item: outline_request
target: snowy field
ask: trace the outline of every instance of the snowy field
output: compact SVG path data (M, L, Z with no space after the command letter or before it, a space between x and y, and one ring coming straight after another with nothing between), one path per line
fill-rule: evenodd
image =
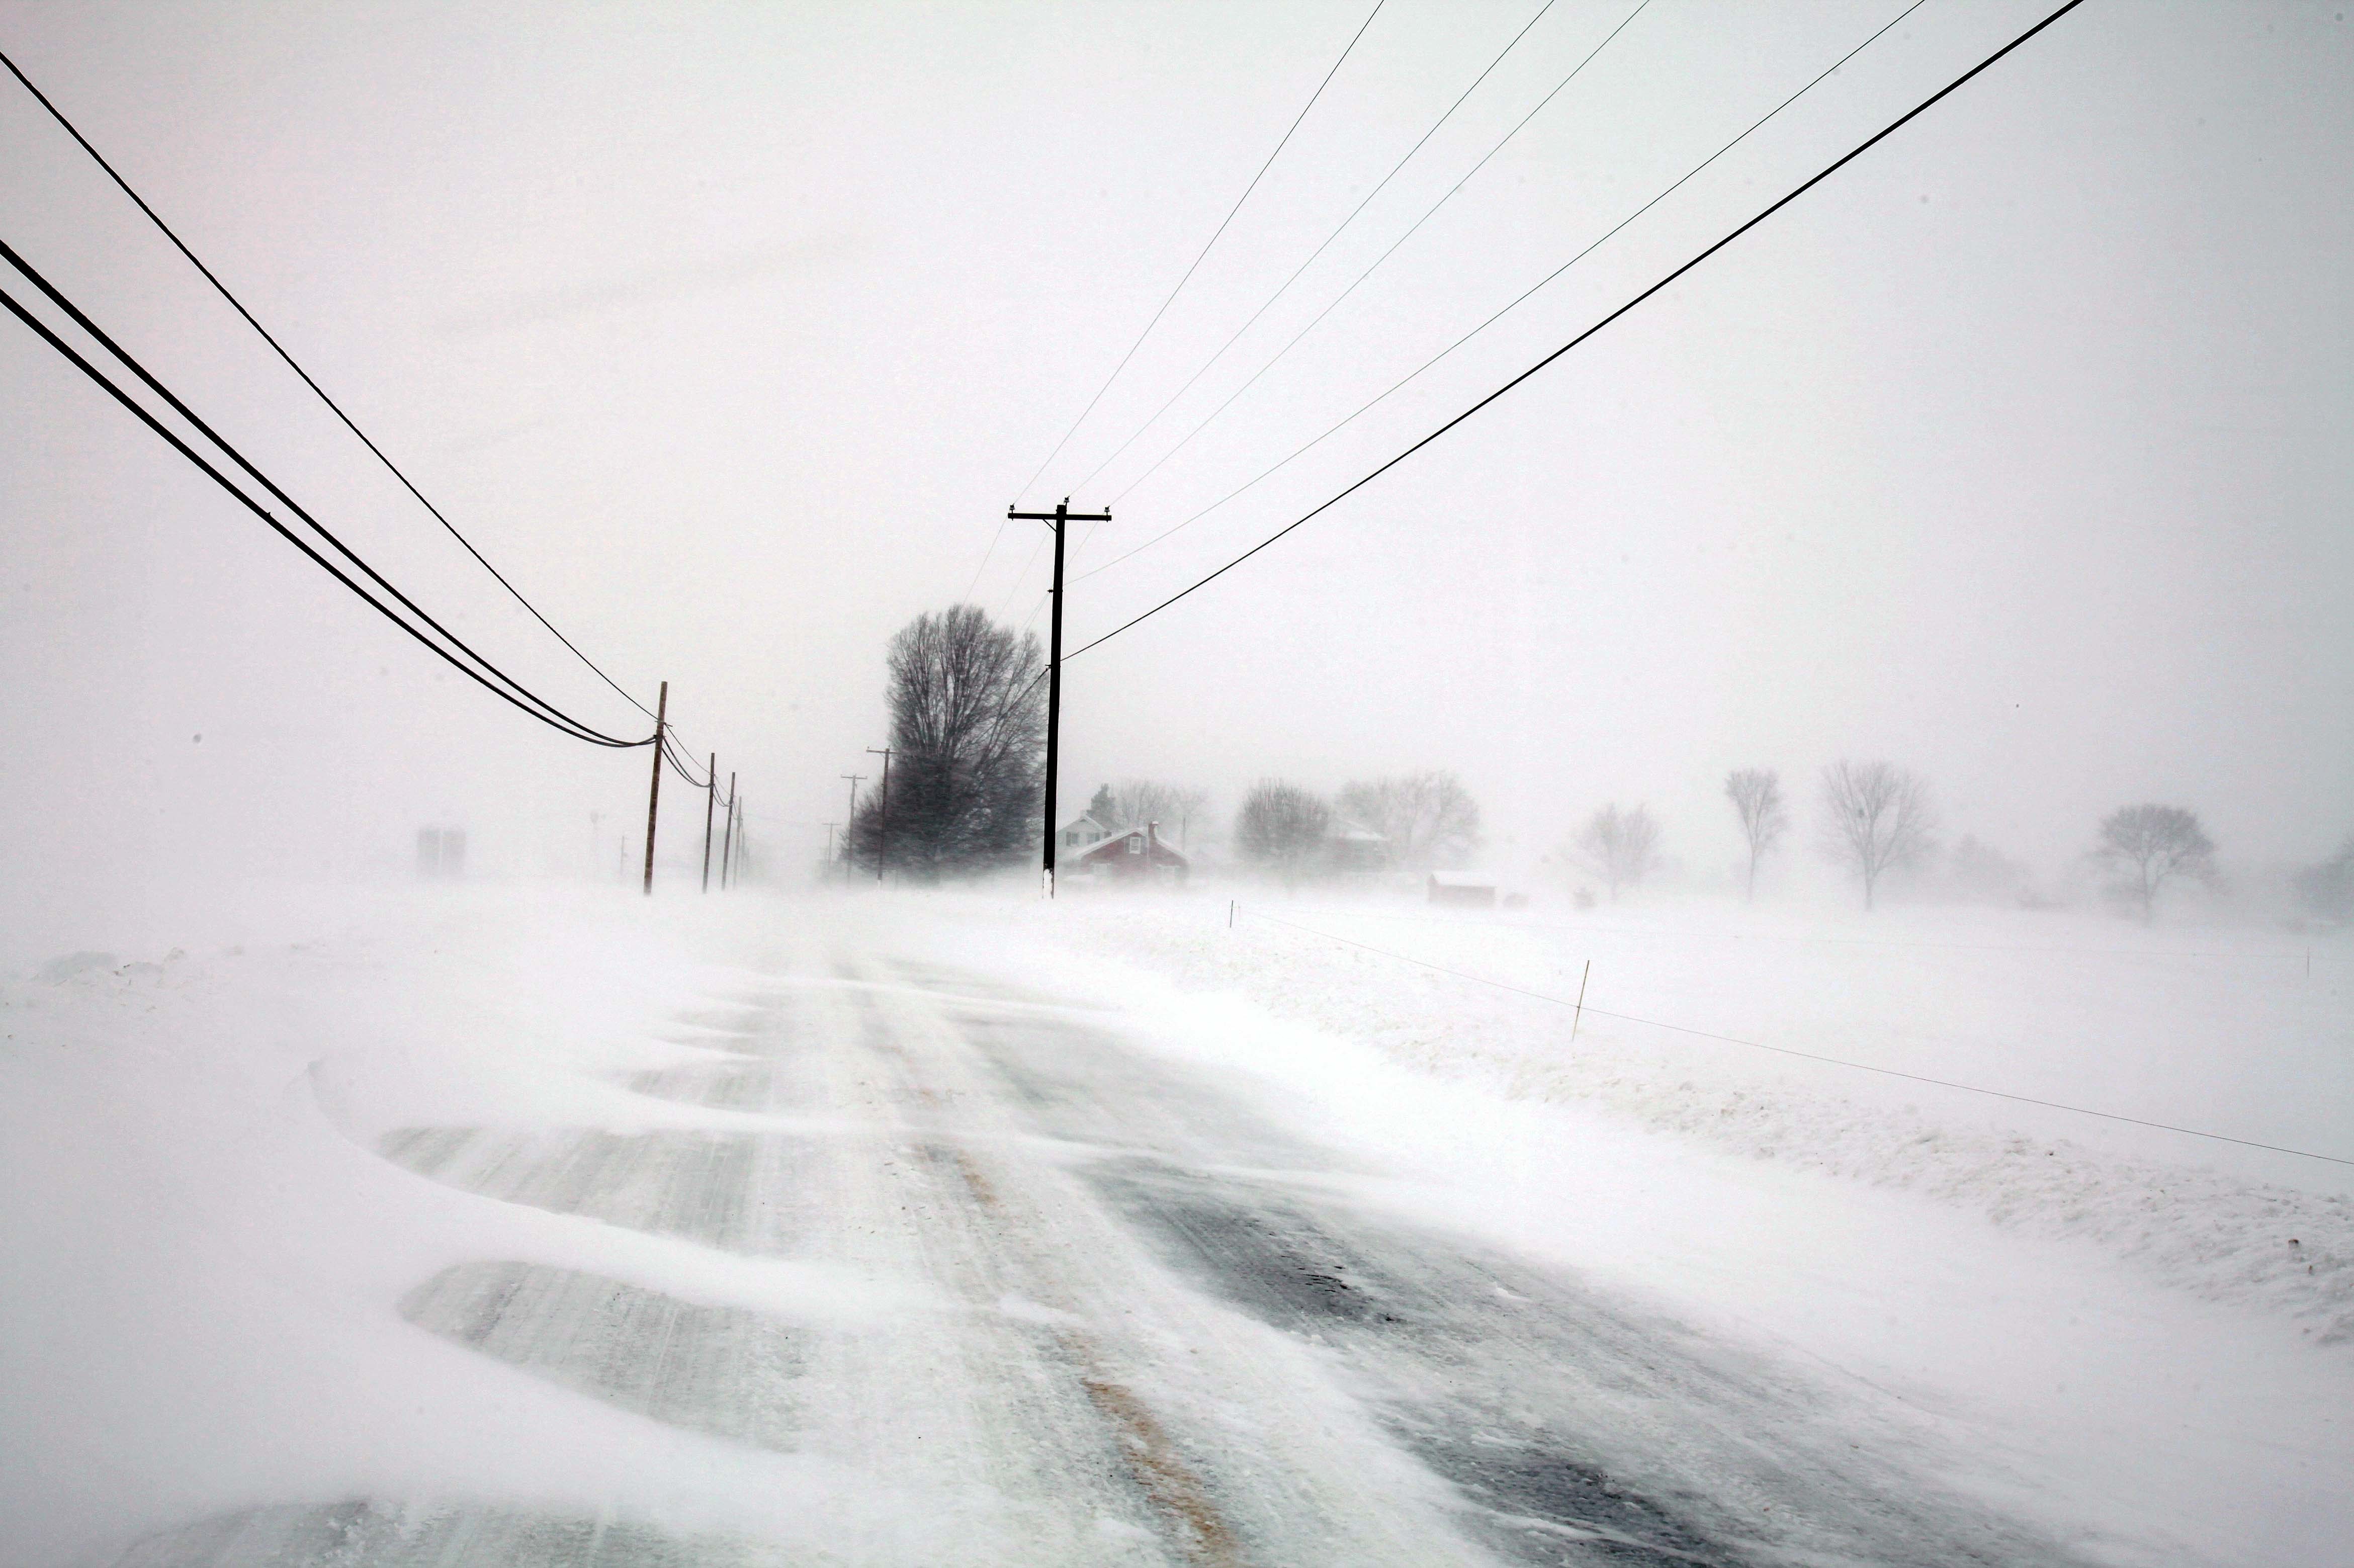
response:
M860 1128L835 1110L696 1103L644 1087L742 1062L748 1011L840 991L844 954L873 954L1097 1008L1141 1050L1246 1093L1251 1116L1353 1154L1320 1184L1368 1212L1511 1250L1763 1366L1852 1431L1860 1461L1892 1456L1955 1496L2026 1522L2085 1563L2335 1564L2354 1534L2354 1256L2345 1168L1670 1033L1631 1017L2323 1153L2354 1153L2354 1054L2346 944L2264 932L2142 927L2064 916L1888 911L1868 922L1712 907L1465 915L1246 892L1142 899L977 893L695 901L488 887L357 895L320 891L157 917L78 959L17 929L0 1072L0 1213L11 1267L0 1300L0 1563L118 1563L131 1543L195 1520L300 1502L493 1500L568 1517L654 1520L678 1539L758 1538L790 1562L1108 1561L1137 1546L1119 1520L1048 1560L1001 1541L1007 1502L864 1435L798 1452L653 1421L419 1329L416 1292L468 1267L523 1266L834 1334L914 1388L940 1346L1055 1310L947 1288L928 1254L848 1242L823 1256L763 1254L461 1189L387 1156L420 1128L849 1139ZM1585 1016L1488 982L1569 998L1592 959Z
M1709 901L1579 911L1439 911L1400 898L1337 900L1244 885L1180 900L1066 899L1051 910L1016 905L1032 927L1083 952L1141 963L1195 991L1232 991L1279 1015L1374 1045L1389 1059L1519 1097L1586 1104L1744 1156L1924 1192L2024 1231L2090 1240L2172 1284L2282 1313L2325 1343L2354 1337L2354 937L2223 926L2155 926L2066 912L1899 906L1870 915ZM1570 1038L1582 979L1586 1007Z

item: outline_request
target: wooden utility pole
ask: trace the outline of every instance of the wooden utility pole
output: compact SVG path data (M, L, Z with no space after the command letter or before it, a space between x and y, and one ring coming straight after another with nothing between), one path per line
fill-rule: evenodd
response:
M729 815L726 820L722 854L721 884L723 892L730 886L737 793L737 773L730 771Z
M651 895L654 860L660 779L662 773L666 712L667 681L663 681L658 698L657 725L652 749L653 756L643 873L643 893Z
M866 748L868 755L883 755L885 770L880 784L881 794L879 810L878 846L876 874L878 884L883 882L887 863L890 801L888 783L893 747Z
M1109 522L1112 514L1070 514L1066 496L1051 514L1021 514L1009 507L1008 519L1044 522L1054 532L1054 556L1051 588L1050 642L1048 667L1048 706L1044 802L1042 890L1044 896L1051 899L1055 892L1055 807L1058 768L1058 728L1066 524L1072 521Z
M703 867L702 889L706 895L709 890L714 809L716 804L716 754L711 754L707 761L706 775L706 827Z
M858 786L867 776L839 776L849 781L849 806L843 832L843 844L846 876L854 873L854 833L856 792Z

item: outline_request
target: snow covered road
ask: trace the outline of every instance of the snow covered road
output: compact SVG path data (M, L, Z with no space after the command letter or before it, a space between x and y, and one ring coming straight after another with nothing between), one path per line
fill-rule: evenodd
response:
M582 1517L522 1502L397 1497L261 1503L147 1536L120 1564L874 1563L2062 1563L2072 1552L1937 1478L1936 1455L1808 1374L1701 1337L1653 1307L1368 1202L1389 1174L1288 1127L1219 1070L1145 1049L1116 1015L872 938L804 943L743 998L678 1021L722 1054L626 1078L631 1095L707 1115L704 1125L602 1128L414 1125L380 1139L382 1157L450 1189L742 1256L819 1265L906 1289L918 1308L834 1321L711 1302L544 1261L475 1257L414 1281L401 1313L465 1353L625 1415L730 1447L805 1457L885 1482L921 1528L844 1524L799 1535L678 1527L651 1490Z

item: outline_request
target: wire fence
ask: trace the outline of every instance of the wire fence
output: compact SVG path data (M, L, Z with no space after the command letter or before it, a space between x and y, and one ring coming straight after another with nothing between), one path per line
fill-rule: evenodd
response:
M1978 1096L2352 1168L2354 1160L1956 1081L1716 1033L1602 1008L1581 998L1575 1001L1467 971L1288 920L1229 901L1229 924L1241 916L1482 986L1585 1013L1680 1034Z
M2274 947L2235 949L2124 948L2052 945L1952 942L1828 936L1802 933L1660 930L1631 926L1417 915L1398 911L1327 906L1315 911L1341 918L1364 918L1454 927L1536 931L1582 936L1614 935L1679 941L1693 938L1729 941L1757 941L1956 951L1977 951L2168 959L2190 958L2275 959L2300 964L2309 961L2310 947Z

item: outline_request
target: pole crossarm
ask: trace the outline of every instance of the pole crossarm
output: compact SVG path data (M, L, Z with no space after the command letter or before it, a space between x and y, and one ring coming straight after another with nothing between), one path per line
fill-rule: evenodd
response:
M1108 511L1099 514L1089 514L1062 512L1049 513L1026 513L1017 512L1009 507L1007 516L1009 520L1039 521L1058 525L1065 521L1075 521L1098 523L1112 521L1112 515Z

